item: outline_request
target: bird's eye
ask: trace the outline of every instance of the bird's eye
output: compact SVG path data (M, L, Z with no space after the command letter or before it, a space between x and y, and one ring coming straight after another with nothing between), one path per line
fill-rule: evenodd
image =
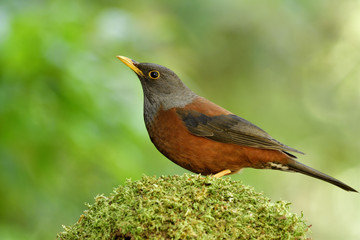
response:
M160 73L157 71L154 70L149 72L149 77L152 79L158 79L160 77Z

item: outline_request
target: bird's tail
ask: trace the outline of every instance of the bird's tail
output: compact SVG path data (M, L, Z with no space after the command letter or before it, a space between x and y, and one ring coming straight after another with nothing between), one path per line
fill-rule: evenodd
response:
M303 164L292 159L292 161L290 161L286 164L288 168L288 171L292 171L297 172L328 182L341 188L347 191L358 192L358 191L354 189L340 181L332 177L314 169Z

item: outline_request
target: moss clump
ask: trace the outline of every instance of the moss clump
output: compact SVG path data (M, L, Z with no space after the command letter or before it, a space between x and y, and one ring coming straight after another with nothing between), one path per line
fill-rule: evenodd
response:
M307 226L303 218L289 212L289 203L281 201L274 203L260 193L256 193L252 187L244 186L238 181L233 181L229 178L218 179L210 177L202 177L195 175L185 174L181 176L163 176L158 178L145 176L140 180L133 182L128 180L125 186L119 186L107 197L103 195L97 196L93 205L87 204L88 208L75 225L64 227L65 231L58 234L58 239L306 239Z

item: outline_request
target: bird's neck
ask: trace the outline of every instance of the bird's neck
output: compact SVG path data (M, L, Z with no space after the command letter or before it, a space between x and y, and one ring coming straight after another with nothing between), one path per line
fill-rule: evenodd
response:
M186 92L179 94L170 94L167 96L160 96L162 97L152 95L144 94L144 116L145 124L148 126L153 120L156 116L160 109L165 111L172 108L176 107L177 108L182 108L194 101L194 99L198 97L194 92L190 91L186 91Z
M156 116L157 113L160 108L161 107L160 102L156 101L152 101L147 98L145 94L144 99L144 120L147 127L149 126L149 125L153 120Z

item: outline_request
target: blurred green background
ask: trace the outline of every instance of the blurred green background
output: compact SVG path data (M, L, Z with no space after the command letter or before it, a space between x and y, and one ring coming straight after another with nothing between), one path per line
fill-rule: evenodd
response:
M339 1L250 1L211 0L191 1L142 0L122 1L72 1L68 0L40 1L2 0L0 7L0 239L54 239L61 226L75 223L84 209L84 202L91 202L97 194L108 193L127 178L138 179L144 174L155 175L181 174L185 171L162 156L152 145L147 135L142 116L142 90L136 75L117 59L115 55L123 55L141 62L153 62L172 68L194 91L260 126L281 142L305 152L300 161L335 177L355 188L360 189L360 65L360 1ZM284 173L277 171L246 169L232 178L253 186L275 200L280 199L291 201L293 211L304 215L310 221L313 239L360 239L360 198L358 194L348 193L327 183L298 174Z

